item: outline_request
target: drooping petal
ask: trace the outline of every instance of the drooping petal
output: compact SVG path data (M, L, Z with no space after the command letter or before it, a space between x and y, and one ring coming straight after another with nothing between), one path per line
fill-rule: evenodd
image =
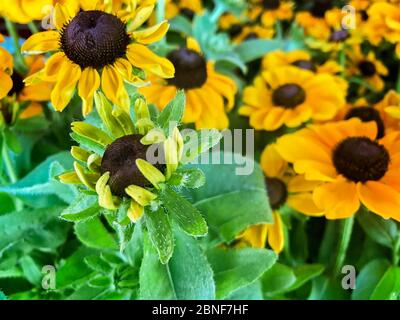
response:
M154 26L138 31L136 31L132 32L132 35L133 39L142 44L150 44L156 42L160 40L164 37L167 32L169 28L169 23L165 20Z
M278 254L283 251L284 245L284 236L283 225L282 220L279 213L278 212L274 212L273 214L274 218L274 223L268 227L268 242L271 247L274 251L274 252Z
M100 86L100 77L96 69L89 67L84 69L81 75L78 86L78 95L82 98L83 102L82 107L82 112L85 117L92 111L93 107L93 101L94 95Z
M29 54L33 55L40 54L51 51L55 51L59 49L59 44L60 34L55 31L45 31L34 34L25 41L21 49L23 54Z

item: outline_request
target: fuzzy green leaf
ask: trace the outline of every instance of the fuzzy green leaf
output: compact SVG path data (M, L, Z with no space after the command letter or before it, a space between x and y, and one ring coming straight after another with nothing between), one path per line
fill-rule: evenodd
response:
M91 248L100 249L118 249L117 243L112 235L108 231L103 224L99 218L93 218L88 220L82 221L75 225L75 232L78 238L82 243Z
M227 297L231 294L240 289L251 284L261 277L264 273L273 266L277 258L276 254L270 250L262 249L257 249L245 248L247 249L234 250L212 249L207 252L207 256L215 275L214 277L216 282L216 293L217 299L223 299Z
M166 133L169 137L169 129L174 129L169 127L174 124L176 125L180 123L182 119L185 107L186 100L184 91L182 90L177 92L177 94L173 100L166 106L160 114L158 118L158 124Z
M100 208L98 204L98 196L93 196L81 194L69 207L62 212L61 218L68 221L75 222L81 221L95 216L100 213Z

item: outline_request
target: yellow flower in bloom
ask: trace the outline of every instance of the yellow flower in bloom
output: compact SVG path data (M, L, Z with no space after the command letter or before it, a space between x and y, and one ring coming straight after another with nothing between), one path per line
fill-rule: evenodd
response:
M263 25L268 27L272 27L277 21L288 20L292 19L293 15L293 10L294 4L292 1L280 0L251 0L251 7L249 11L249 17L254 20L259 17Z
M365 25L364 29L365 37L374 45L379 45L382 40L385 39L391 43L396 44L396 53L399 57L400 55L400 7L397 5L384 2L379 2L373 4L368 10L368 20Z
M13 70L13 58L11 54L6 50L4 48L0 47L0 99L4 98L9 92L11 89L13 85L11 77ZM1 44L4 40L3 36L0 33L0 42Z
M322 64L316 64L313 60L310 53L306 51L302 50L296 50L288 52L278 50L267 54L262 61L262 69L265 70L272 70L270 69L286 66L293 66L297 67L301 69L308 70L314 72L318 74L328 74L333 76L338 85L346 92L348 88L348 84L347 81L337 74L342 72L343 68L336 62L332 60L328 60Z
M248 229L239 237L241 244L247 244L259 248L264 248L267 240L269 245L276 253L280 253L284 247L284 226L279 211L282 206L286 204L290 207L302 213L312 216L320 216L323 212L315 206L312 197L312 190L318 186L318 183L307 181L301 176L296 176L293 171L289 168L288 164L280 155L277 151L274 145L268 145L263 151L261 159L261 164L266 178L265 178L270 204L273 210L274 224L265 224L253 226Z
M165 36L169 26L166 20L155 26L145 29L139 29L148 18L154 9L154 4L136 7L132 17L128 24L113 14L99 10L92 10L76 12L71 12L68 8L57 3L54 14L54 20L57 30L41 32L33 35L23 44L22 51L26 54L37 54L47 52L56 52L47 61L44 69L25 80L28 85L42 81L48 81L56 83L51 95L52 103L57 111L61 111L67 106L74 94L76 88L83 101L83 114L86 115L90 113L93 107L93 98L95 93L100 87L110 101L128 111L129 105L129 98L124 82L136 85L143 85L143 80L134 74L133 67L135 67L164 78L172 78L174 74L174 67L171 62L154 54L146 45L156 42Z
M28 57L25 61L29 69L27 74L25 75L20 74L18 71L14 70L11 77L13 82L13 86L7 96L14 97L19 103L27 102L29 103L25 110L21 113L20 118L29 118L37 115L42 113L42 103L50 100L52 88L52 84L47 82L43 82L35 83L30 86L25 86L23 80L25 76L29 76L35 73L43 68L45 63L45 58L42 56L35 57Z
M384 64L376 58L375 53L372 51L365 55L361 50L360 46L356 46L349 50L350 66L347 71L351 77L355 75L360 77L368 83L374 90L379 91L383 91L385 84L381 76L388 76L388 70Z
M78 122L72 123L72 137L78 141L90 140L97 148L88 149L84 146L72 148L71 153L75 160L74 171L62 174L59 178L63 183L81 185L90 190L97 193L99 205L108 210L117 210L124 201L129 201L128 217L135 223L142 215L145 207L149 206L157 198L156 191L161 189L161 185L170 179L171 175L175 172L183 155L183 139L178 129L175 127L170 137L165 136L152 121L146 101L141 98L136 100L135 107L136 122L134 123L128 114L118 107L113 107L101 93L96 93L96 107L104 126L103 130L84 122ZM147 157L149 147L154 144L163 146L165 165ZM157 132L157 141L155 139Z
M400 163L399 132L395 132L385 135L381 140L376 140L377 134L377 126L375 122L364 123L357 119L322 125L311 125L307 128L280 138L277 142L277 149L285 160L293 164L293 168L298 174L305 175L305 179L322 183L313 191L313 199L317 207L323 211L326 218L331 219L339 219L351 217L359 210L361 204L371 211L385 218L393 218L400 221L400 215L398 209L400 205L400 194L399 175Z
M375 107L380 113L385 128L385 132L389 133L395 131L400 131L400 94L393 90L389 90L391 91L387 92L383 99L376 104Z
M323 121L332 119L337 113L340 108L344 106L345 102L345 93L342 89L335 81L333 77L327 74L320 74L316 75L310 71L291 66L288 67L276 68L269 71L265 71L255 79L254 84L245 89L243 98L244 106L240 108L239 112L241 115L250 117L250 125L258 130L274 131L285 125L292 128L297 127L310 120L314 120Z
M186 104L185 113L183 119L183 123L195 123L197 129L206 128L224 129L228 127L229 123L225 108L229 111L234 107L234 100L237 89L235 82L228 77L216 72L214 67L214 63L206 60L202 54L198 44L194 39L190 38L187 42L187 46L173 51L168 55L168 59L174 64L176 72L174 78L166 80L156 77L151 78L152 82L151 86L139 88L139 91L144 94L150 103L153 103L162 108L175 96L178 90L183 89L186 95Z
M195 14L201 13L203 10L202 0L167 0L166 3L166 19L170 20L171 19L180 14L184 16L190 20L192 20Z

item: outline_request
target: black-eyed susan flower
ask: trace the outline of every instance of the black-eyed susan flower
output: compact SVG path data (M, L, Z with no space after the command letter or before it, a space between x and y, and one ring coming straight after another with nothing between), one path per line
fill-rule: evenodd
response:
M333 77L327 74L315 74L310 71L301 69L293 66L277 68L268 71L264 71L261 76L257 77L252 85L244 89L243 106L240 108L239 113L250 118L250 125L258 130L274 131L284 126L294 128L311 120L323 121L332 119L345 104L345 92L338 84Z
M351 217L359 210L362 203L369 210L385 218L400 220L399 214L397 209L400 204L400 189L398 185L399 159L399 132L390 133L380 140L376 140L377 134L377 126L375 122L364 123L358 119L349 119L351 120L321 125L315 125L278 139L277 146L278 151L286 161L291 162L296 173L303 174L307 180L322 183L313 191L313 199L317 207L323 211L326 218L331 219L339 219Z
M264 26L269 27L273 27L277 21L281 21L288 20L292 19L293 15L294 4L292 1L282 0L251 0L250 3L249 16L254 20L255 18L259 19Z
M229 122L226 111L233 109L237 87L234 81L228 77L216 72L213 61L207 61L202 54L199 46L193 38L189 38L185 47L174 50L168 54L168 58L173 64L176 70L175 77L167 80L157 77L151 78L152 84L151 86L139 88L139 91L146 96L150 103L154 103L159 107L163 108L175 96L177 91L181 89L185 91L187 103L183 120L184 123L195 123L196 128L209 128L224 129L228 127Z
M395 4L384 2L376 2L367 10L368 18L363 29L364 36L367 38L370 43L376 46L380 44L384 39L391 43L396 45L396 54L400 57L400 28L398 22L400 18L400 7Z
M329 59L323 63L318 63L314 61L310 53L304 50L297 50L286 52L279 50L271 52L265 55L262 61L262 69L265 70L272 70L270 69L286 66L293 66L297 67L301 69L308 70L314 72L318 74L328 74L333 76L338 85L346 92L348 88L348 84L346 80L339 74L343 71L343 67L339 65L335 60Z
M48 82L43 82L35 83L27 87L23 81L26 76L31 76L43 68L45 63L45 58L41 55L36 57L26 57L25 62L28 67L28 73L25 75L20 74L17 70L14 70L12 76L11 76L13 83L12 89L9 91L8 96L20 104L24 104L27 103L19 117L23 119L32 117L42 113L42 103L49 101L51 96L52 84Z
M378 91L383 91L385 84L382 78L388 75L388 70L385 65L381 61L377 59L375 54L373 51L369 51L368 54L364 54L359 46L355 46L351 51L350 49L348 54L349 58L349 67L347 71L350 76L355 76L359 77L367 83L373 90Z
M131 115L118 107L112 106L101 92L96 92L95 97L97 110L102 122L102 129L85 122L72 123L72 137L81 145L72 147L71 153L75 161L73 171L62 174L59 178L61 182L80 186L82 195L95 196L99 206L110 213L118 213L118 225L125 226L145 218L151 236L154 241L163 263L167 263L173 252L173 239L170 219L172 215L186 233L195 236L204 236L207 232L207 225L198 210L176 193L176 189L201 187L206 180L201 170L181 168L189 152L194 159L206 148L197 146L186 148L185 143L177 126L183 114L184 106L184 94L180 92L170 106L155 119L151 114L146 101L140 96L136 97ZM149 224L163 224L162 228L154 227L158 232L152 233ZM222 136L214 129L215 144ZM100 214L98 209L94 214Z
M27 85L41 81L49 81L55 83L51 96L51 100L56 110L61 111L67 106L74 94L76 88L83 101L83 114L87 115L93 108L93 95L100 87L110 101L126 110L129 108L129 97L125 86L125 82L135 85L143 85L143 80L135 75L134 67L164 78L171 78L174 74L174 68L171 62L154 54L146 45L158 41L165 35L169 26L166 20L148 29L139 29L152 13L155 5L145 3L141 6L135 7L133 12L129 15L132 19L128 23L123 21L117 16L102 10L98 10L94 7L90 10L71 13L69 8L59 4L55 6L54 20L57 30L41 32L33 35L23 44L22 51L27 54L35 54L47 52L56 52L47 61L44 69L30 77L26 81Z
M261 159L261 163L265 176L265 181L268 192L269 200L271 206L273 210L274 224L265 224L253 226L247 229L240 237L240 245L248 245L258 248L264 248L267 242L272 249L278 254L283 250L285 242L284 237L284 225L282 221L280 210L285 205L301 213L311 216L319 216L323 213L314 203L312 197L312 192L314 188L318 186L318 183L307 181L301 176L296 176L294 172L276 150L275 145L268 145L263 151Z

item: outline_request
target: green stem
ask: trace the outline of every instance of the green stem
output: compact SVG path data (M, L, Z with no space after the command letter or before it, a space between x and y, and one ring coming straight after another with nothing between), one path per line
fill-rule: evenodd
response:
M343 47L339 53L339 63L342 69L341 74L342 77L345 78L346 62L346 58L345 47Z
M14 24L9 19L5 18L5 22L6 26L9 36L13 39L15 50L16 62L15 66L16 70L24 75L27 71L27 66L26 66L24 58L21 52L20 42L19 41L20 39L18 33Z
M276 23L276 37L278 40L282 40L283 38L283 31L282 24L280 20L279 19Z
M218 23L217 22L219 19L224 13L226 11L225 6L224 6L219 3L218 3L214 10L211 14L210 20L214 23Z
M393 245L392 257L392 261L394 266L398 266L398 265L400 261L400 257L399 253L400 249L400 234L399 234L396 239Z
M400 93L400 68L399 66L397 79L396 86L396 92L399 93Z
M347 251L350 241L353 227L354 223L354 217L351 217L346 219L342 221L340 221L340 227L338 235L339 240L337 248L338 248L336 256L336 258L334 266L334 274L336 275L340 273L341 269L342 268L346 257Z
M2 147L2 156L6 171L9 177L10 182L13 184L17 182L18 181L18 177L11 160L10 156L9 151L5 142L3 142ZM21 201L18 199L14 198L14 200L16 211L19 211L23 209L23 205Z
M28 27L30 30L32 34L38 33L40 31L38 27L34 22L30 22L28 25Z

